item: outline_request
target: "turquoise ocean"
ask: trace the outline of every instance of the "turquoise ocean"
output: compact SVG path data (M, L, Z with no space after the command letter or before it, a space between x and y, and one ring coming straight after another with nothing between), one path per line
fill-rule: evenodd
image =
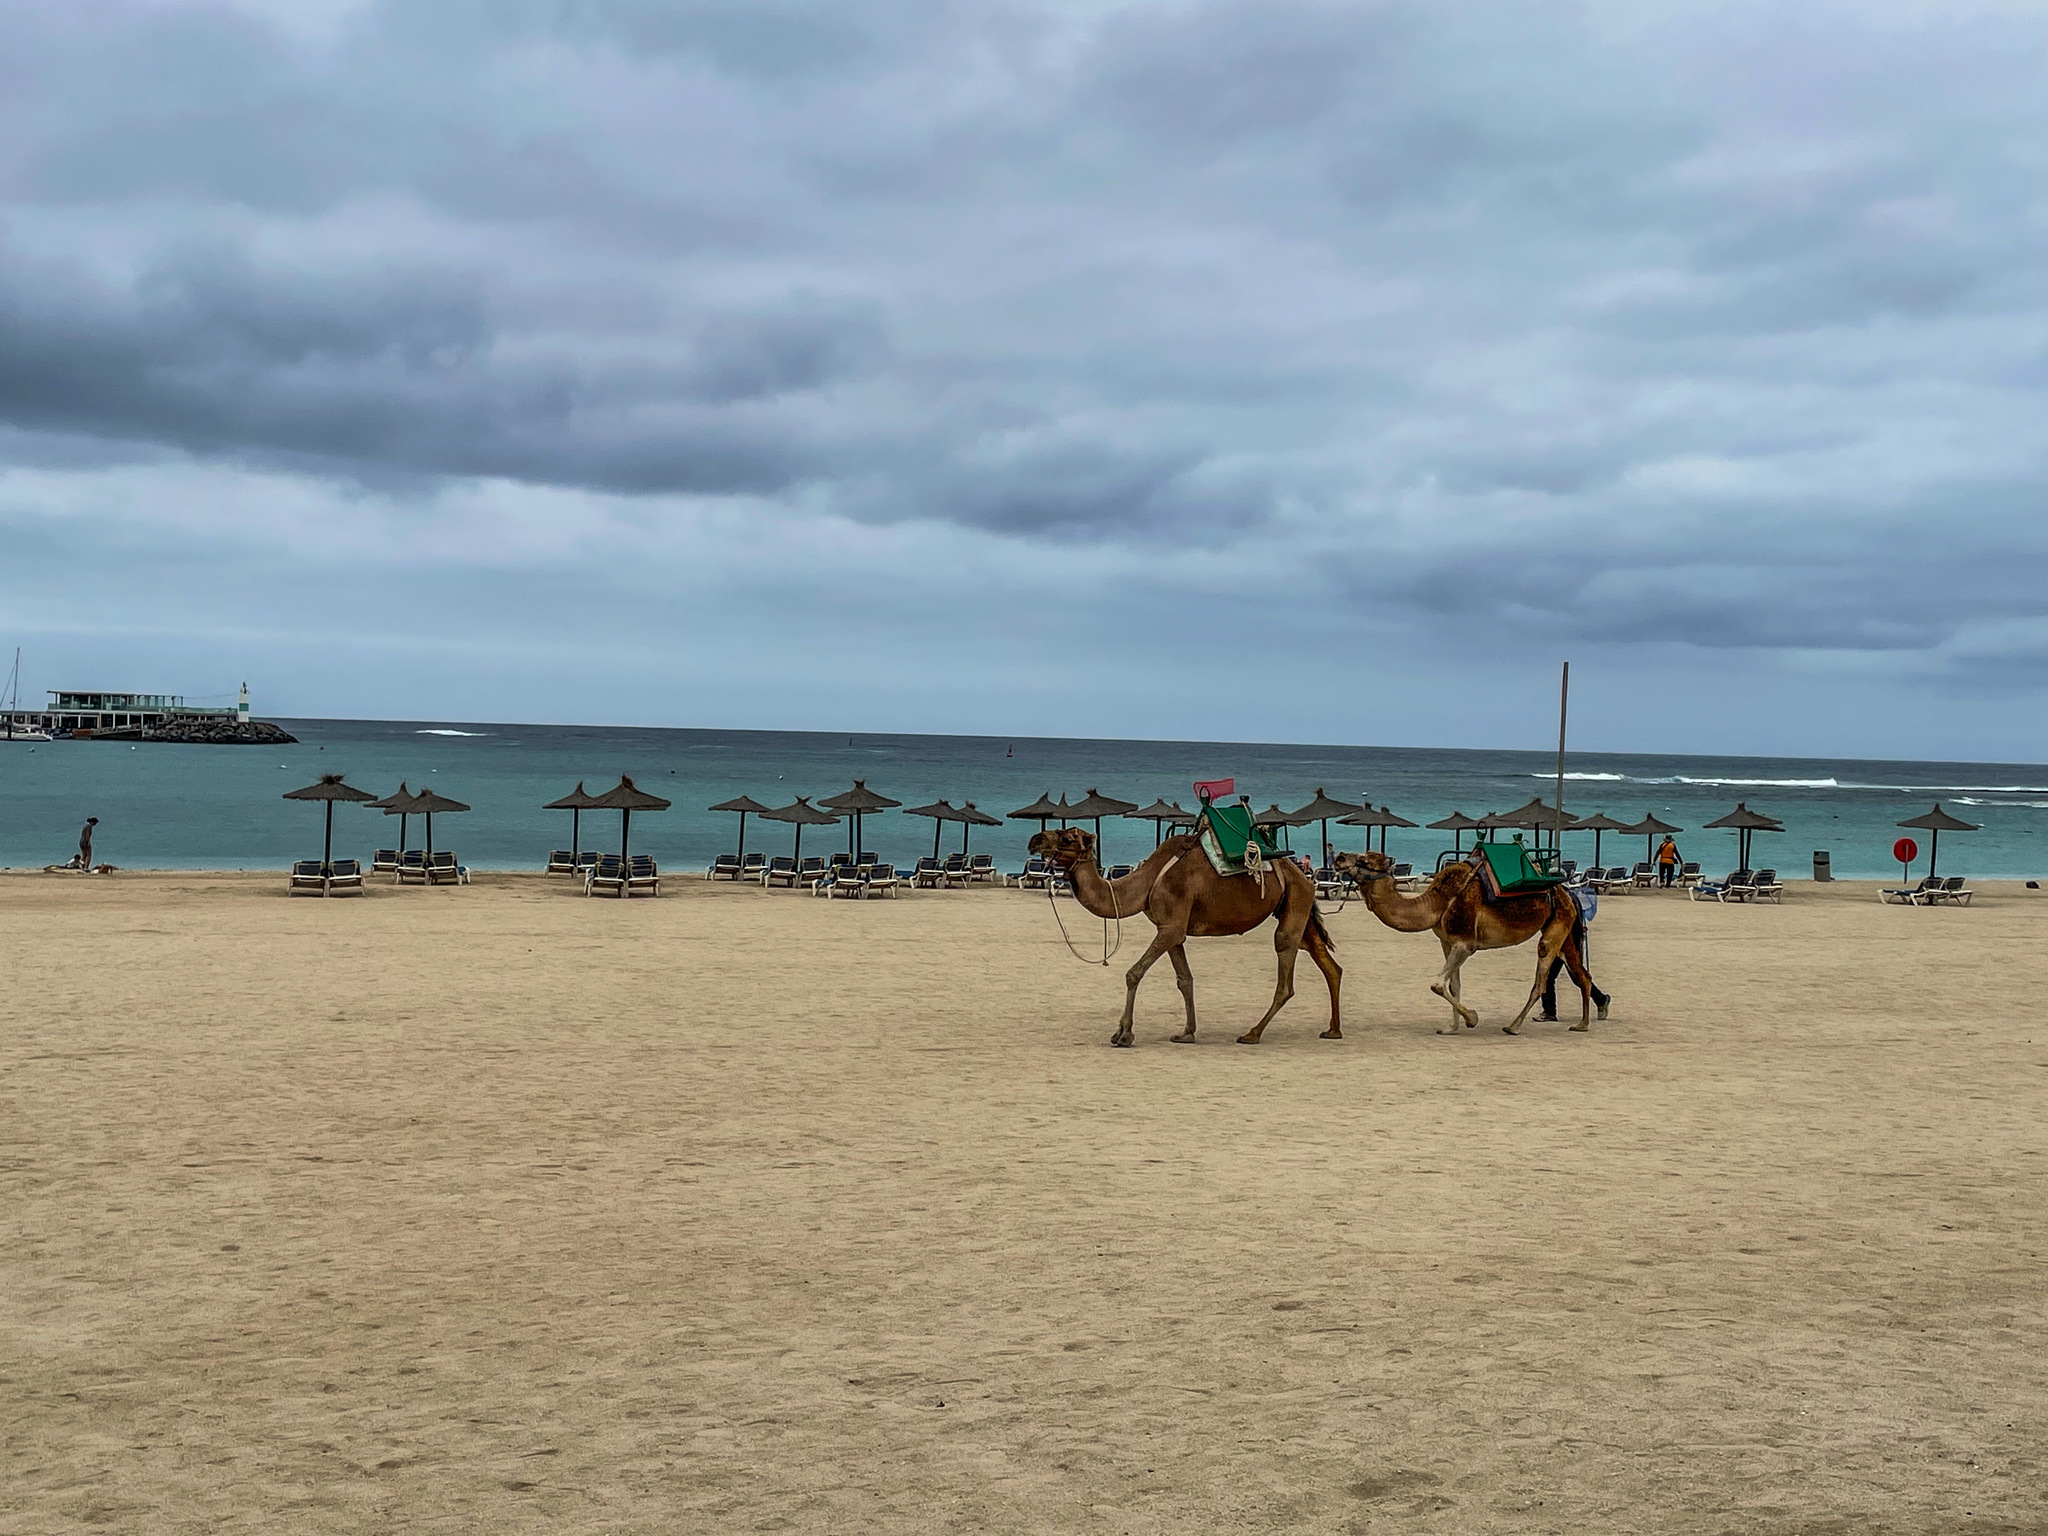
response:
M31 867L68 859L85 816L99 816L95 857L125 868L275 868L320 852L321 807L280 797L329 771L381 796L405 781L471 804L471 812L436 817L434 841L476 868L532 869L570 840L570 815L540 808L580 782L597 794L626 774L675 808L633 817L632 847L679 871L737 847L738 818L706 807L743 793L768 806L837 794L856 780L908 806L946 798L1001 817L1046 793L1076 801L1090 789L1145 805L1160 797L1189 806L1192 781L1232 776L1256 806L1300 807L1321 787L1337 799L1386 806L1415 822L1515 807L1551 791L1554 757L1538 752L1256 744L808 733L334 720L281 720L299 743L276 748L77 742L0 745L0 866ZM2040 877L2048 867L2048 766L1713 757L1573 752L1567 757L1566 810L1635 822L1650 812L1685 829L1677 839L1684 855L1718 874L1734 866L1734 834L1701 829L1740 800L1786 823L1784 834L1759 834L1754 861L1793 879L1811 877L1814 850L1829 851L1837 878L1895 877L1896 823L1936 802L1983 830L1943 835L1941 872L1991 878ZM865 845L904 865L933 850L932 823L892 811L868 818ZM335 808L335 855L363 857L397 843L398 821L346 803ZM1000 828L975 828L971 846L1014 868L1035 824L1006 820ZM1105 821L1106 862L1134 861L1153 845L1149 822ZM1395 828L1386 837L1390 854L1422 864L1450 845L1448 833ZM791 852L792 828L748 818L748 850ZM584 813L584 847L617 848L618 813ZM1644 840L1606 834L1603 861L1644 858ZM844 827L807 829L805 853L846 847ZM1593 836L1567 833L1565 855L1592 863ZM1338 847L1362 847L1362 829L1331 827ZM1297 831L1294 846L1312 852L1319 830ZM942 847L960 847L961 827L947 824Z

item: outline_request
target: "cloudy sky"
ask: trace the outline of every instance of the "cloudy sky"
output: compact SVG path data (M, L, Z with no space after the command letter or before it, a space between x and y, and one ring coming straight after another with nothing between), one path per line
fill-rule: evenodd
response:
M263 714L1541 747L1558 660L1574 661L1576 740L1601 748L2039 760L2048 754L2048 413L2044 413L2044 12L2034 4L1440 4L490 0L0 3L0 642L24 647L24 684L225 692L247 677Z

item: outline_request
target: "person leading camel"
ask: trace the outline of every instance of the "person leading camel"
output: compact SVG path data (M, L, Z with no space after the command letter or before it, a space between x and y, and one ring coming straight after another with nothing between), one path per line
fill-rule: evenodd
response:
M1611 999L1595 987L1581 950L1583 931L1578 906L1560 886L1507 895L1488 904L1472 864L1457 862L1440 869L1422 892L1412 897L1398 894L1392 875L1393 863L1384 853L1370 851L1360 855L1338 853L1337 868L1353 880L1370 910L1386 925L1404 932L1435 931L1444 954L1444 970L1430 989L1451 1005L1456 1021L1475 1028L1479 1015L1460 1000L1460 971L1467 958L1482 950L1511 947L1539 937L1535 979L1521 1010L1503 1032L1518 1034L1542 993L1552 962L1562 960L1582 994L1582 1020L1570 1028L1577 1033L1589 1030L1593 1006L1604 1021Z
M1163 954L1171 960L1185 1005L1185 1029L1169 1039L1190 1044L1197 1035L1193 978L1183 947L1189 937L1242 935L1271 917L1277 920L1278 977L1272 1002L1263 1017L1238 1042L1257 1045L1265 1028L1292 996L1295 961L1303 947L1325 976L1330 994L1332 1016L1322 1038L1341 1039L1339 996L1342 971L1334 956L1334 943L1316 910L1314 880L1292 859L1274 860L1264 875L1220 875L1193 835L1169 838L1130 874L1113 882L1104 878L1097 863L1094 835L1081 828L1040 831L1031 838L1027 850L1061 868L1084 910L1105 918L1129 918L1142 913L1158 929L1152 944L1126 974L1127 1000L1111 1045L1132 1047L1135 998L1144 976Z

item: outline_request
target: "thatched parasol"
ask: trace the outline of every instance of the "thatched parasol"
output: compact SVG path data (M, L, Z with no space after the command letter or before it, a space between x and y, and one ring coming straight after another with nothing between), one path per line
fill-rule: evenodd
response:
M819 805L850 817L851 850L857 858L861 851L864 816L898 806L902 803L867 789L864 780L856 779L851 789L834 796L821 799Z
M1652 846L1656 837L1672 835L1685 829L1663 821L1653 813L1645 816L1642 820L1620 829L1628 835L1644 835L1646 839L1646 861L1653 857Z
M1276 829L1281 829L1281 847L1291 853L1291 841L1286 834L1286 829L1305 824L1292 813L1281 810L1275 802L1262 812L1255 813L1252 819L1254 826L1264 828L1270 833Z
M1384 829L1393 823L1391 812L1380 810L1368 803L1357 812L1338 819L1338 825L1358 826L1366 829L1365 849L1369 852L1373 847L1372 829L1377 828L1381 830L1381 851L1384 851Z
M934 820L934 844L932 857L936 860L939 855L940 843L944 822L961 819L962 812L943 798L925 806L905 808L904 815L929 816Z
M1897 823L1899 827L1929 830L1932 834L1928 873L1930 878L1935 874L1940 831L1966 831L1979 830L1981 825L1965 822L1944 811L1937 801L1928 813Z
M1739 867L1746 870L1751 868L1750 853L1752 835L1758 831L1783 832L1783 824L1770 816L1750 810L1744 802L1738 802L1736 808L1722 817L1705 824L1707 829L1729 829L1737 831L1739 850L1738 859Z
M1594 867L1601 867L1601 839L1604 831L1609 830L1625 833L1635 830L1630 825L1622 823L1608 816L1603 812L1597 812L1591 815L1578 819L1572 830L1583 831L1590 830L1595 833L1595 842Z
M766 818L794 824L796 829L792 859L801 864L801 840L804 826L836 824L840 818L811 806L806 797L798 797L791 805L757 813Z
M620 783L611 790L593 798L591 809L617 809L622 813L620 858L624 861L629 855L630 818L634 811L658 811L670 808L670 801L638 789L630 777L622 775Z
M975 803L968 800L955 817L963 824L962 853L967 852L972 825L992 826L1001 826L1001 819L979 811Z
M1156 799L1152 806L1123 813L1126 819L1141 819L1153 821L1155 828L1155 849L1163 839L1163 825L1172 822L1187 822L1193 819L1190 813L1177 805L1166 802L1163 798Z
M405 852L407 844L407 823L411 810L412 796L407 787L406 782L402 780L398 789L388 796L365 802L368 808L379 809L386 815L398 815L401 821L400 854Z
M1319 859L1327 863L1330 847L1328 825L1329 819L1363 810L1362 806L1340 801L1328 796L1323 787L1318 786L1313 800L1293 813L1299 820L1297 824L1305 825L1310 820L1321 822Z
M597 807L597 800L586 792L583 782L579 781L572 792L544 805L545 809L570 809L572 813L572 851L580 855L580 811Z
M1454 834L1454 852L1462 852L1462 832L1479 828L1482 824L1479 820L1465 815L1462 811L1454 810L1449 816L1426 825L1432 830L1452 830Z
M1101 819L1106 816L1120 816L1137 808L1137 802L1128 802L1102 794L1099 790L1091 787L1083 799L1065 808L1063 813L1066 818L1073 820L1090 820L1094 822L1098 849L1101 842Z
M707 807L712 812L739 813L739 853L743 864L745 851L745 822L748 814L761 814L770 809L744 795Z
M430 858L433 852L432 835L432 816L437 812L452 813L465 812L471 809L469 805L444 796L428 787L413 795L408 808L410 814L423 814L425 818L425 851Z
M1043 831L1048 821L1062 816L1062 805L1052 801L1049 792L1045 792L1036 802L1006 814L1012 819L1036 820Z
M323 874L331 873L331 835L333 806L337 801L368 804L377 799L372 794L345 784L342 774L323 774L317 783L282 794L282 798L325 802L325 830L323 846Z

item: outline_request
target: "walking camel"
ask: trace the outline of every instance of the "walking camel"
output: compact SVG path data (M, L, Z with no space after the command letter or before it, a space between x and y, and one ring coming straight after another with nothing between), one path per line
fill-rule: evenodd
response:
M1535 979L1526 1002L1504 1032L1517 1035L1544 989L1552 961L1562 958L1582 997L1582 1018L1571 1030L1588 1031L1593 1007L1606 1020L1610 999L1596 987L1585 963L1581 914L1571 895L1560 887L1505 895L1487 904L1475 868L1461 861L1439 870L1419 895L1398 895L1392 876L1393 861L1379 851L1336 854L1335 867L1353 880L1370 910L1386 925L1402 932L1435 931L1443 948L1444 969L1430 990L1446 1000L1468 1029L1477 1026L1478 1014L1460 1001L1460 971L1467 958L1482 950L1512 947L1539 936Z
M1132 1047L1135 1000L1140 982L1162 954L1170 958L1185 1005L1185 1029L1170 1040L1191 1043L1196 1035L1194 983L1183 945L1189 937L1242 935L1274 916L1278 974L1273 1000L1263 1017L1238 1042L1257 1045L1265 1028L1292 996L1296 957L1304 947L1326 978L1330 994L1332 1016L1322 1039L1341 1039L1339 996L1342 971L1334 957L1334 943L1315 909L1315 885L1292 859L1275 860L1262 875L1220 876L1194 836L1168 838L1134 872L1113 882L1104 879L1096 859L1094 835L1080 828L1040 831L1030 839L1029 852L1046 857L1064 872L1084 910L1104 918L1128 918L1143 913L1158 930L1149 948L1126 972L1127 997L1112 1046Z

